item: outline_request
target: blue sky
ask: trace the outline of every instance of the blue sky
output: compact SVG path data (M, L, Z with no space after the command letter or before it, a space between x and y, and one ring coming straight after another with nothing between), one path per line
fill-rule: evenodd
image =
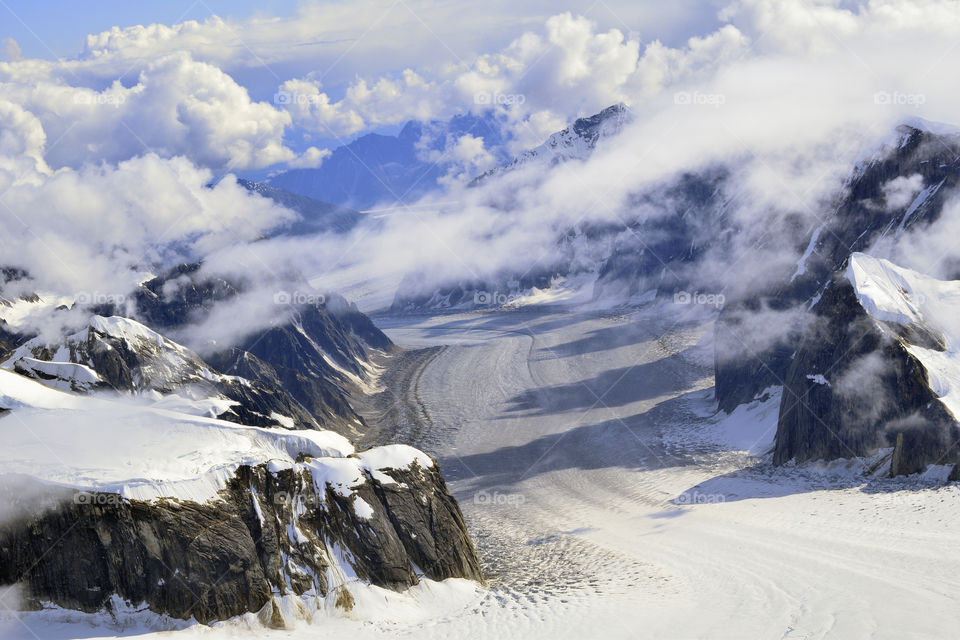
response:
M0 39L13 38L20 46L24 57L36 58L69 57L77 55L82 49L85 35L107 30L114 26L157 23L174 24L188 20L202 20L214 14L227 18L244 18L256 14L283 16L291 14L297 5L297 0L179 0L175 1L153 0L142 1L116 0L77 1L73 0L45 0L41 2L28 0L0 0Z
M213 14L237 20L254 16L288 17L303 3L299 0L148 0L132 2L128 0L43 0L0 0L0 39L13 38L20 45L24 58L73 57L82 50L85 36L107 30L114 26L158 23L171 25L188 20L204 20ZM691 35L709 32L718 24L715 13L726 3L722 0L640 0L597 2L593 0L530 0L513 4L511 10L518 26L566 10L585 14L602 26L618 28L626 32L639 31L644 39L659 39L669 44L677 44ZM437 5L483 5L472 0L441 2ZM321 0L316 4L332 4ZM515 33L503 33L507 38Z

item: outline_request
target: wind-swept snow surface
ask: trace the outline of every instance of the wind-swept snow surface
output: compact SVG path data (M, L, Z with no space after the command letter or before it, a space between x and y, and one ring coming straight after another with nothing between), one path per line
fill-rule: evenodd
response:
M377 410L400 416L398 432L382 435L402 440L437 456L480 547L490 584L485 590L455 581L428 583L399 595L372 588L358 596L358 607L350 615L321 611L297 629L276 635L294 638L640 638L950 638L960 621L955 599L960 571L960 489L933 478L878 478L860 475L861 465L839 461L826 465L775 468L765 461L776 427L779 389L770 389L764 399L722 418L713 416L710 324L680 324L661 309L618 316L526 311L465 314L413 319L381 319L392 339L407 347L440 347L400 360L384 379L396 393ZM115 636L115 628L44 627L60 613L42 612L22 616L42 637ZM264 633L241 618L210 629L194 625L172 637L244 637ZM11 621L10 637L33 638L19 622ZM402 415L421 415L419 429Z

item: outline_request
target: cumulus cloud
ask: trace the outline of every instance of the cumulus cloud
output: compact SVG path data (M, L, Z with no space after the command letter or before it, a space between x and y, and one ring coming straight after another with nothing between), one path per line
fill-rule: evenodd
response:
M44 175L49 175L51 171L44 159L44 152L46 144L46 135L42 125L35 116L18 105L4 100L0 100L0 191L4 191L11 186L25 182L34 182Z
M199 259L230 245L243 245L259 238L265 231L293 218L294 214L242 188L231 175L212 187L213 174L181 157L169 159L149 154L113 165L87 165L78 170L63 169L48 175L34 170L33 179L15 181L0 197L0 223L5 231L0 238L4 266L22 268L29 277L4 289L7 297L39 292L52 301L63 295L72 298L102 296L120 300L152 271ZM62 322L74 321L63 316Z
M100 91L85 87L45 81L26 83L14 82L0 83L8 99L17 101L41 122L48 138L57 142L48 146L46 160L54 167L78 167L87 162L117 162L148 152L168 157L183 155L202 165L221 170L236 168L257 168L294 159L294 153L283 144L284 131L290 120L289 115L267 104L252 101L247 91L214 65L194 61L188 53L178 53L153 61L140 73L136 85L126 87L117 82Z
M543 32L527 32L498 53L479 57L468 67L451 69L447 79L461 94L523 95L525 99L502 105L522 125L535 119L555 127L551 109L559 104L571 114L597 109L622 96L630 100L636 121L587 160L556 167L546 176L512 175L485 189L451 190L421 202L415 212L382 221L377 233L363 238L364 247L379 247L347 261L365 263L357 272L382 273L411 270L454 278L483 277L502 268L524 273L539 257L557 253L557 235L586 222L627 226L664 215L664 208L636 208L634 197L686 173L721 167L731 176L723 183L722 210L707 214L725 217L731 236L705 252L688 276L698 280L706 290L748 291L794 271L803 248L796 239L827 217L855 166L891 140L896 123L920 113L948 119L956 98L941 80L955 62L956 21L947 19L923 31L919 15L938 16L947 5L960 10L960 3L929 2L919 14L905 2L875 1L852 10L827 2L738 2L723 14L731 23L676 48L649 42L640 55L639 44L621 33L596 31L588 20L562 14L551 19ZM917 188L917 177L908 177L887 187L891 206L902 204ZM331 261L306 262L322 274L335 267ZM889 48L890 37L907 38L911 46ZM882 99L894 95L925 96L923 101ZM864 60L884 73L865 73ZM533 62L547 47L550 55L534 66ZM716 228L705 219L703 233Z
M896 0L873 1L852 11L835 3L777 2L736 2L722 16L731 23L672 47L565 12L530 26L490 53L434 65L359 76L337 101L327 90L324 76L306 74L280 82L273 105L252 101L245 89L212 63L207 41L196 44L197 58L175 53L146 63L134 84L81 89L49 73L27 84L13 65L0 66L10 100L22 106L0 117L18 118L19 134L3 144L35 151L24 166L10 164L9 175L28 175L44 188L18 185L7 198L18 210L48 209L65 218L62 235L21 241L37 256L63 255L68 265L91 260L90 279L109 278L139 266L206 254L210 268L316 275L324 290L365 282L396 284L405 273L430 273L424 287L462 278L482 278L505 270L520 273L557 259L558 238L572 235L561 259L596 266L610 247L588 241L585 225L608 225L644 243L642 223L676 213L672 208L637 203L664 184L686 174L722 168L727 175L717 210L703 211L702 235L714 229L712 217L722 217L731 236L706 252L686 277L697 279L706 290L753 287L796 267L799 231L818 225L855 165L888 139L895 123L911 114L949 120L956 90L942 80L959 60L953 46L960 24L944 15L960 3L930 0L919 10ZM340 134L478 107L497 108L514 131L516 146L532 146L577 115L587 115L621 99L631 104L636 120L620 134L601 145L589 160L517 172L481 188L464 188L463 181L491 164L487 141L469 134L423 154L445 154L455 161L441 191L396 214L370 220L347 236L248 242L282 214L258 201L254 205L230 180L204 191L211 175L196 167L263 166L277 160L307 166L322 161L325 152L315 147L297 156L281 143L286 127ZM79 64L116 55L153 52L167 32L160 28L120 32L94 41ZM68 268L41 260L34 267L52 284L75 291L78 280ZM198 217L169 239L160 226L174 210L195 212ZM223 24L198 24L170 34L171 43L221 32ZM916 186L912 177L889 186L888 200L901 202ZM122 136L126 125L144 142L134 150ZM231 206L239 216L230 226L215 223ZM894 92L924 100L880 100ZM920 15L944 19L924 29ZM82 218L91 228L68 235ZM892 36L911 43L891 51ZM81 155L109 165L84 165ZM82 197L63 202L74 187ZM10 254L26 260L25 250Z
M287 165L292 168L318 168L323 163L324 159L331 155L330 149L320 149L316 147L309 147L302 153L293 160L289 161Z
M370 84L362 78L348 88L344 99L333 103L326 93L321 92L319 82L308 79L292 79L282 84L276 100L291 113L295 124L304 130L328 136L347 136L369 128L406 122L411 119L424 120L447 115L447 109L457 107L447 101L444 108L444 96L435 83L428 82L412 70L406 69L396 78L382 77Z
M340 136L352 134L367 128L414 119L424 120L447 117L459 111L495 108L511 113L522 145L536 144L549 130L541 126L529 133L529 124L545 123L555 127L571 115L584 115L628 98L628 82L637 70L640 44L616 29L598 33L594 23L586 18L565 13L547 18L542 33L531 31L524 33L499 52L477 56L470 61L455 61L428 77L408 68L397 74L370 79L360 78L348 87L343 98L335 101L321 89L320 82L309 77L287 81L280 86L280 95L296 124L310 131Z

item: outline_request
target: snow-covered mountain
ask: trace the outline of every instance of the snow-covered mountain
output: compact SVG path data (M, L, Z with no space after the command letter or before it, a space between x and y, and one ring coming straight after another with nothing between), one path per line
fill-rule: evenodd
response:
M367 588L404 589L424 579L481 578L479 563L459 508L433 459L412 447L388 445L357 452L347 437L381 426L365 424L351 404L359 396L377 391L375 357L385 358L396 347L355 306L330 293L317 302L277 305L277 321L234 342L218 340L221 350L205 358L167 336L167 331L185 334L213 310L243 294L245 286L203 275L197 264L181 266L143 283L132 305L97 305L106 315L91 314L87 327L57 338L25 336L15 324L4 330L0 367L0 505L0 584L18 584L26 606L52 605L93 612L132 602L169 617L210 622L252 612L267 626L285 627L319 609L348 611ZM61 300L37 295L4 306L10 319L23 318L29 306L52 308ZM83 306L73 301L53 311L79 313ZM117 315L123 309L138 319Z
M425 291L420 274L411 275L399 286L391 310L492 308L524 299L532 303L545 297L562 301L586 297L609 305L628 304L688 287L687 266L697 260L716 242L728 237L731 230L722 188L731 173L722 167L712 167L685 174L632 195L619 220L604 223L584 221L567 228L543 230L555 239L553 250L533 264L515 271L501 270L470 281L449 282ZM495 187L497 181L525 166L539 168L529 176L534 179L562 163L587 159L604 140L616 136L633 117L628 107L617 103L550 136L544 144L521 154L513 162L479 176L473 184ZM658 216L647 215L652 208L658 211ZM553 288L552 294L538 293Z
M751 401L766 388L781 384L791 364L791 357L800 338L799 326L785 326L780 339L757 350L748 349L740 337L752 316L761 310L778 311L812 307L837 272L843 269L851 253L872 248L886 252L892 243L913 229L922 227L939 218L950 195L960 182L960 134L938 132L902 124L896 143L878 152L873 158L856 168L833 210L824 213L822 225L802 231L800 247L806 247L797 266L781 274L767 290L753 291L744 299L729 299L718 320L716 333L717 355L716 377L717 395L721 408L729 412L739 405ZM903 202L892 199L889 185L912 178L917 181L917 194Z
M572 160L586 160L604 139L617 135L632 118L629 108L623 102L606 108L595 115L577 119L571 126L550 135L544 143L533 149L526 150L507 164L490 170L476 178L472 183L475 185L519 169L533 166L548 167Z
M38 381L47 386L65 391L86 392L106 389L154 397L176 395L167 403L177 405L180 409L247 425L309 429L319 429L318 421L275 380L246 378L219 373L195 353L141 324L128 318L93 316L86 330L67 336L57 344L49 344L39 338L32 339L18 347L0 366Z
M954 465L960 461L960 426L956 420L960 413L960 323L960 282L943 282L861 253L853 253L845 270L832 279L813 309L817 321L800 342L785 380L773 461L777 462L875 456L886 449L887 456L881 461L892 475L918 473L933 465Z
M366 390L372 384L373 360L391 351L393 344L372 322L353 305L335 294L318 294L323 303L299 303L279 306L277 321L273 325L251 333L236 343L218 342L221 347L207 358L212 366L227 374L239 376L271 386L280 386L303 408L328 428L351 434L363 428L363 419L352 409L349 394ZM188 332L191 323L202 322L216 304L228 302L242 294L243 286L222 279L203 275L199 264L183 265L143 283L136 297L136 314L148 325L166 333Z
M388 446L357 452L343 436L330 432L255 428L186 414L165 407L61 392L9 371L0 371L0 407L17 415L0 420L0 461L6 474L0 488L6 509L0 528L0 584L23 584L25 601L95 612L122 602L140 603L153 612L207 623L254 611L267 626L284 627L320 608L350 610L356 595L369 585L398 589L415 584L422 578L479 578L479 567L458 506L450 496L434 460L409 446Z

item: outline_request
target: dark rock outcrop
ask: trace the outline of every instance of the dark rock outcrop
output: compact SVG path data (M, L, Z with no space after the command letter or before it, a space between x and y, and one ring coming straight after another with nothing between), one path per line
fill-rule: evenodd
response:
M349 608L352 599L341 570L345 562L361 581L391 589L402 589L418 582L417 567L430 579L456 577L481 580L479 564L458 506L448 492L438 467L383 470L397 482L380 482L369 471L348 497L329 486L318 494L306 460L292 469L270 472L265 465L241 467L216 502L202 504L166 499L153 502L126 500L115 494L77 492L53 487L23 492L31 479L0 485L4 503L13 505L15 512L0 525L0 584L24 584L26 598L90 612L108 607L112 595L134 604L145 603L152 611L206 623L268 608L274 595L334 594L339 605Z
M232 344L224 343L221 350L207 356L207 361L220 372L269 385L278 383L292 399L324 427L352 435L365 422L353 409L349 400L351 394L357 391L357 381L369 377L364 364L374 357L392 351L395 345L354 305L336 294L318 295L322 302L277 304L278 319L273 325L253 332ZM216 304L226 302L242 293L247 283L235 283L201 273L201 264L181 266L144 284L136 296L137 315L155 329L176 333L194 322L201 322Z
M930 465L960 462L960 430L955 419L931 389L925 367L905 348L907 344L935 345L930 336L904 327L878 322L869 316L858 301L852 285L842 276L836 276L813 310L817 319L806 331L786 374L774 451L774 463L869 456L886 447L894 447L891 471L893 475L916 473Z
M0 319L0 360L4 359L17 347L28 339L29 337L13 331L6 321Z
M761 308L779 310L794 309L800 312L810 308L836 272L842 268L851 253L868 249L881 241L892 242L902 233L925 226L938 219L948 198L960 183L960 136L935 133L902 124L898 142L882 151L872 160L857 168L840 195L832 211L824 211L822 225L805 233L798 248L806 253L803 268L796 273L788 273L763 290L752 291L747 299L729 300L716 323L716 390L720 407L729 413L738 405L748 402L769 386L782 384L792 363L785 355L794 351L800 340L801 324L789 323L782 328L779 338L757 347L737 333L742 317ZM897 178L905 178L921 175L924 200L892 207L884 187Z
M164 395L179 392L206 398L222 397L231 401L231 406L214 417L252 426L316 429L320 427L314 417L284 389L280 381L268 376L249 379L219 373L192 351L129 319L117 317L105 318L95 316L87 330L56 344L35 340L26 343L13 353L4 365L23 375L62 389L83 392L106 388L129 393L157 392ZM100 378L93 383L76 374L89 373L81 369L75 372L53 361L65 351L68 356L66 362L87 367Z

